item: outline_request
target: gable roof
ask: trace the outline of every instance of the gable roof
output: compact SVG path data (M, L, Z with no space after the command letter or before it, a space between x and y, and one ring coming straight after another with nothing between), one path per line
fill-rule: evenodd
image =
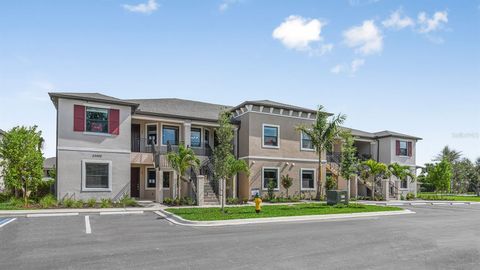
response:
M196 120L217 121L220 111L231 109L231 106L189 100L174 98L163 98L159 99L132 99L127 101L139 104L139 106L135 114L154 115L164 116L178 118L183 118Z
M113 97L106 95L98 93L82 93L60 92L50 92L49 95L52 101L53 101L55 105L58 98L73 99L88 101L99 102L110 104L115 104L119 105L130 106L134 111L138 106L138 104Z
M394 137L407 139L418 140L422 140L422 138L414 136L396 132L385 130L387 131L373 132L373 133L350 128L342 127L346 130L350 131L352 135L357 137L371 139L378 139L388 137Z
M46 158L43 163L43 168L46 169L52 169L56 167L56 157L49 157L51 158Z

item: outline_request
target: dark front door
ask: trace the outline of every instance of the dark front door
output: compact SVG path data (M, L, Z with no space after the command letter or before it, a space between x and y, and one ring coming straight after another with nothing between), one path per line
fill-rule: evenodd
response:
M140 168L136 168L132 167L131 170L131 189L130 191L131 197L139 198L140 192Z
M131 151L134 152L140 152L140 125L138 124L132 124L131 129L131 133L132 147Z

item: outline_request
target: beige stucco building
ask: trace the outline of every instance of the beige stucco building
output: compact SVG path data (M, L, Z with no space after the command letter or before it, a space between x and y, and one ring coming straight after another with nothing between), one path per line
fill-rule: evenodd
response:
M219 113L224 109L233 112L232 122L234 129L234 154L238 158L246 161L251 171L250 175L239 174L227 188L227 196L250 200L255 192L264 195L270 180L275 186L275 194L286 196L286 191L280 185L281 177L288 174L294 180L288 195L300 195L306 198L314 197L317 189L317 177L331 175L338 179L338 188L346 189L346 181L339 176L336 168L338 161L339 143L328 153L322 153L323 171L318 172L319 158L308 137L296 130L297 125L311 125L316 117L316 110L265 100L244 102L236 107L177 99L147 99L125 100L96 93L49 93L57 111L57 175L56 192L59 199L67 197L86 199L107 197L115 200L127 195L143 200L161 201L176 194L175 185L176 173L165 158L168 151L175 151L180 143L192 148L201 161L200 170L188 172L187 181L182 181L182 196L196 197L200 203L218 203L218 183L213 179L212 152L216 145L215 132ZM385 163L396 162L411 166L412 171L416 169L415 160L417 137L387 131L376 133L370 133L352 129L359 157L372 158ZM391 179L381 190L395 196L417 191L414 183ZM366 183L356 180L350 194L368 196L370 189Z

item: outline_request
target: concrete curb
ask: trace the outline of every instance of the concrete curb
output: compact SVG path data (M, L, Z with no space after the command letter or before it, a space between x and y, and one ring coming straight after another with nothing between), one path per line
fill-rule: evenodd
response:
M480 202L457 201L456 201L414 201L410 202L390 202L392 203L386 202L359 202L359 203L367 205L389 206L409 206L430 205L479 205L480 203Z
M64 215L85 213L114 213L112 212L125 214L132 213L137 213L141 211L146 212L152 212L161 210L162 208L158 207L146 208L137 207L135 208L113 208L91 209L51 209L29 210L4 210L0 211L0 217L27 217L33 215L46 215L44 216L53 215Z
M284 217L258 218L228 220L212 221L193 221L185 219L162 209L154 212L168 221L174 224L183 226L200 227L232 226L241 225L253 224L274 223L295 222L317 221L330 220L337 220L357 218L365 218L372 217L389 216L410 214L414 214L416 213L408 209L397 211L365 212L361 213L341 214L319 215L296 216Z

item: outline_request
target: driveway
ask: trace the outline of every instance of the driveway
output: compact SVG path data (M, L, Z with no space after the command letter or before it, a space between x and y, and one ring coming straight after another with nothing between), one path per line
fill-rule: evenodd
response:
M137 215L92 215L86 216L19 218L0 229L0 269L218 269L451 269L477 269L480 264L480 205L439 205L435 206L407 206L418 214L411 215L380 217L335 221L263 224L207 228L185 227L172 224L153 213Z

